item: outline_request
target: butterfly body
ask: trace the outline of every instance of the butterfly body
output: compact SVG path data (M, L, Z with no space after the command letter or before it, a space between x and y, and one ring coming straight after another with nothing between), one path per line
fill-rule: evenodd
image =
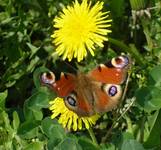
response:
M71 110L75 112L80 116L90 116L96 113L101 113L109 111L115 107L116 107L122 94L122 90L120 84L121 84L125 81L127 73L130 63L130 59L126 56L120 56L118 57L113 59L104 65L102 64L100 65L95 69L86 74L82 73L77 73L79 74L75 75L68 73L66 74L62 73L60 79L55 81L55 77L54 73L50 72L49 74L43 73L41 77L41 82L46 85L49 85L58 95L58 96L63 98L65 102L65 105Z

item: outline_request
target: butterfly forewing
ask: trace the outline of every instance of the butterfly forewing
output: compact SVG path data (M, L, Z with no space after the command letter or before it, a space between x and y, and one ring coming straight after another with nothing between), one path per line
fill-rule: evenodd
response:
M90 76L95 80L103 83L109 83L118 84L122 84L126 78L127 74L127 71L129 67L130 63L130 61L129 57L125 56L120 56L116 58L114 58L110 61L105 64L103 64L99 65L96 69L94 69L87 74Z

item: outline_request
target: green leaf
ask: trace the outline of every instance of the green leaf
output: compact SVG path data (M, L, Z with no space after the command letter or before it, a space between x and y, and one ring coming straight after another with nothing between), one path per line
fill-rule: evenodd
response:
M5 109L5 101L7 97L8 93L7 89L6 91L0 93L0 111L6 110Z
M150 112L154 110L157 110L161 108L161 99L160 92L161 94L161 89L158 88L154 86L147 86L149 87L144 87L136 91L136 100L139 105L142 106L145 111Z
M123 0L114 0L110 1L111 12L114 14L114 17L121 17L123 15L125 7L125 1Z
M90 139L84 138L80 138L78 139L78 143L82 148L82 150L97 150L100 149L89 140Z
M82 150L81 146L78 144L76 139L71 138L67 137L68 138L65 138L62 142L57 145L59 146L57 146L52 150Z
M155 114L157 115L155 120L155 124L154 121L151 129L150 134L147 140L144 145L145 145L146 148L150 148L157 147L160 149L161 149L161 143L160 139L161 131L161 110L160 110Z
M116 150L116 148L113 144L109 143L110 144L101 144L100 149L101 150Z
M52 120L52 119L48 117L46 118L42 121L42 126L41 126L44 133L49 139L47 146L48 146L48 149L52 149L60 143L66 136L65 131L62 127L57 121L56 119Z
M151 70L149 74L150 74L151 77L155 82L156 83L155 86L161 87L161 65L157 65L159 66L156 66Z
M145 150L143 146L138 142L135 140L131 139L129 140L125 140L122 145L121 148L121 150Z
M18 128L20 123L19 117L16 111L14 111L13 114L13 123L12 121L13 125L13 129L17 131Z
M30 62L30 63L27 67L26 71L29 72L33 72L33 71L38 64L38 63L40 59L38 56L35 56Z
M58 144L62 142L62 140L57 138L56 140L56 137L53 141L53 139L49 139L47 145L47 146L49 150L53 150Z
M47 118L45 118L42 122L42 128L44 132L47 136L48 138L55 139L61 139L65 138L66 134L65 136L65 132L61 125L55 120L50 119L48 116Z
M29 139L32 138L37 137L38 131L39 126L41 122L39 121L34 120L30 121L27 121L21 124L21 125L18 130L18 134L23 138Z
M44 150L44 143L39 141L38 142L34 142L30 144L29 144L23 149L26 150Z
M4 110L0 115L0 117L2 117L2 119L0 119L1 120L3 120L4 124L3 124L6 130L11 134L15 133L14 132L14 131L11 126L10 124L10 120L8 115Z
M36 55L36 53L40 48L41 47L37 47L28 42L25 44L27 44L31 51L30 58L31 59L32 58L35 53Z
M134 135L133 137L132 133L128 132L123 132L122 135L123 140L124 140L128 139L126 140L130 139L134 139Z
M44 117L43 116L41 109L43 108L47 108L49 104L48 105L49 100L49 96L47 94L45 90L41 89L39 91L34 94L28 99L25 101L24 108L24 115L27 121L28 120L32 120L33 119L40 120Z
M9 138L9 134L8 133L6 129L5 131L5 129L1 127L0 130L0 145L4 145L6 143L10 140ZM1 146L0 148L1 150Z

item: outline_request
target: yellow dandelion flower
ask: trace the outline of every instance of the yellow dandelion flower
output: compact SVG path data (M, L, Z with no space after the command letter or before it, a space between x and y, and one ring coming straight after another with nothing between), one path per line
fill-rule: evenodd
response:
M58 122L63 125L63 127L68 129L69 130L73 129L74 131L81 130L83 129L83 125L86 129L89 129L93 124L94 126L99 117L99 115L97 114L94 115L89 117L80 117L74 112L70 110L66 107L63 99L58 97L56 98L54 99L56 100L50 101L50 105L51 105L49 109L53 112L52 113L51 118L53 119L57 117L57 116L59 117Z
M73 2L73 6L68 6L62 10L62 11L59 16L57 16L54 20L54 27L56 28L55 32L50 36L55 39L53 41L56 47L56 50L59 56L62 55L65 60L67 57L70 62L74 56L75 59L76 57L78 62L82 60L83 58L87 56L87 49L94 57L94 50L96 46L103 47L103 41L108 41L107 34L111 32L112 31L108 29L106 29L112 25L109 22L113 21L109 19L107 19L109 15L107 14L110 12L102 12L103 4L105 3L101 2L97 2L94 6L91 6L91 2L87 3L87 0L83 0L81 4L76 0Z

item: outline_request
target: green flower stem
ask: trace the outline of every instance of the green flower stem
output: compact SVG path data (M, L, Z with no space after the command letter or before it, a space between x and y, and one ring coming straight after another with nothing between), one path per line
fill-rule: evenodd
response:
M130 53L136 60L139 64L144 65L145 65L145 61L146 62L142 56L139 52L137 48L136 48L134 44L131 44L128 46L122 42L121 42L118 40L111 38L109 38L109 42L119 47L120 49L121 47L121 50L127 53Z
M131 120L125 113L124 117L127 123L128 132L133 134L134 135L132 124Z
M97 147L98 145L98 143L95 136L93 131L91 127L88 129L88 131L93 142Z
M145 0L130 0L130 3L133 10L139 10L144 8L145 6Z
M119 115L119 113L114 114L114 119L113 123L110 128L107 132L105 136L102 138L101 143L105 143L110 134L111 134L112 130L118 126L118 123L121 118L123 118L124 115L126 120L127 119L126 114L127 110L128 111L135 101L135 99L134 97L131 101L131 102L124 112L123 111L121 115ZM128 130L130 127L130 131L133 131L131 130L132 126L131 127L130 122L128 122L128 128L129 126ZM130 121L129 119L128 121Z
M144 113L142 120L141 121L140 134L140 138L139 140L142 144L144 140L144 133L145 125L146 117Z
M143 18L141 22L143 29L143 31L145 35L148 46L148 47L150 50L151 51L153 47L153 43L151 37L150 38L149 24L149 20L144 19Z
M122 97L120 101L120 106L122 106L123 102L123 101L125 98L127 91L130 78L132 72L131 67L128 72L128 73L125 85L123 92Z

